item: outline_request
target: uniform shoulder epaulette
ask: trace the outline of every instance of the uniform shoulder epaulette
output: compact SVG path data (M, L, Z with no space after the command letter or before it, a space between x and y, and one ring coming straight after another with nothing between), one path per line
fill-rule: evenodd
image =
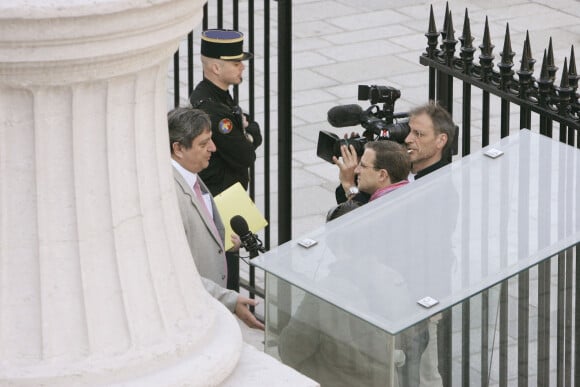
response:
M191 103L193 108L197 108L204 104L202 103L209 102L213 102L212 98L208 98L204 99L201 99Z

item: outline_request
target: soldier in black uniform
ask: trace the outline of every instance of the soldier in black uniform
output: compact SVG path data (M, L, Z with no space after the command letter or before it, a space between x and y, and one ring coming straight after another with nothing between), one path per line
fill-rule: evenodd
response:
M203 31L201 41L201 58L203 69L203 80L198 84L190 97L190 101L193 107L203 110L210 115L212 126L212 139L217 149L210 159L209 166L199 174L214 197L238 181L247 190L249 182L249 167L255 162L256 156L255 151L262 141L259 125L249 118L234 101L229 92L229 86L241 84L244 67L243 61L252 58L252 54L243 51L243 34L233 30L214 29ZM239 290L239 255L231 252L226 254L228 265L228 289Z

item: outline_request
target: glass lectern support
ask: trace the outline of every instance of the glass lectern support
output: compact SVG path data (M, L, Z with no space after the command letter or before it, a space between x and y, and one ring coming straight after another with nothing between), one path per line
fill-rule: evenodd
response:
M575 194L580 186L580 150L526 130L522 130L493 145L463 158L383 197L328 223L306 236L319 243L307 248L299 245L301 238L286 243L253 260L252 264L266 270L266 350L324 385L358 385L403 386L419 385L424 378L445 379L454 384L464 380L489 382L493 376L507 371L507 311L512 312L511 300L507 297L508 279L519 276L521 288L528 288L537 283L528 279L528 269L580 242L580 204ZM279 304L275 283L285 283L284 297L290 297L291 303ZM467 346L474 334L482 339L479 343ZM278 321L279 312L289 317L288 321ZM546 264L538 271L541 277L546 275ZM524 299L517 308L525 314ZM502 354L495 353L499 344Z

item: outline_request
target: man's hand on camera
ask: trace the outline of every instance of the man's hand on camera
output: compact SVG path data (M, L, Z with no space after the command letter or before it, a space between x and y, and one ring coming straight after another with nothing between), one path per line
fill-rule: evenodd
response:
M354 171L358 163L358 158L357 154L353 145L345 146L347 145L342 145L340 149L341 151L341 157L340 159L334 156L333 155L333 160L335 164L339 167L339 179L341 184L346 193L351 187L356 186L355 179L355 175Z

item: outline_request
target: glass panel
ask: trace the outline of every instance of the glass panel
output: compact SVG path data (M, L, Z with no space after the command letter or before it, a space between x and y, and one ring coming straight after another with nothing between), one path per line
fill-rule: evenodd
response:
M351 314L311 294L292 286L284 281L267 274L266 301L267 314L266 325L266 352L325 386L398 386L395 371L402 372L405 368L405 355L403 351L394 349L395 337ZM277 297L281 289L291 295L289 303L280 304ZM407 337L404 344L410 349L415 345L423 345L412 337ZM414 364L410 358L407 365Z
M543 136L524 130L503 139L492 147L504 152L496 159L483 155L489 147L451 164L325 225L306 237L319 242L308 249L299 245L300 238L289 242L253 260L254 264L299 288L393 335L431 317L580 241L580 206L577 195L580 187L580 151ZM430 296L437 304L430 307L421 306L418 301Z
M499 357L500 322L499 320L501 284L500 284L473 297L465 302L469 302L469 333L465 334L462 328L463 313L462 304L453 308L453 328L454 334L453 339L456 344L453 348L460 348L461 352L455 350L453 354L453 385L462 385L462 380L468 377L469 385L494 385L498 381L491 379L493 366L497 365ZM469 359L463 359L464 346L468 346ZM466 368L470 372L467 376L463 374ZM468 367L464 367L464 362L468 362Z
M441 332L445 319L444 314L438 314L393 336L353 315L272 275L267 273L266 312L266 352L325 386L443 386L443 375L448 374L453 385L462 385L463 369L468 369L469 385L489 385L489 380L497 382L497 368L499 331L498 318L500 285L468 299L470 312L467 316L469 323L466 338L463 334L462 325L464 309L462 304L456 305L449 314L452 336L451 341L445 340L445 332ZM291 295L290 302L283 305L277 304L277 295L281 289ZM463 358L464 348L469 350L467 358Z

